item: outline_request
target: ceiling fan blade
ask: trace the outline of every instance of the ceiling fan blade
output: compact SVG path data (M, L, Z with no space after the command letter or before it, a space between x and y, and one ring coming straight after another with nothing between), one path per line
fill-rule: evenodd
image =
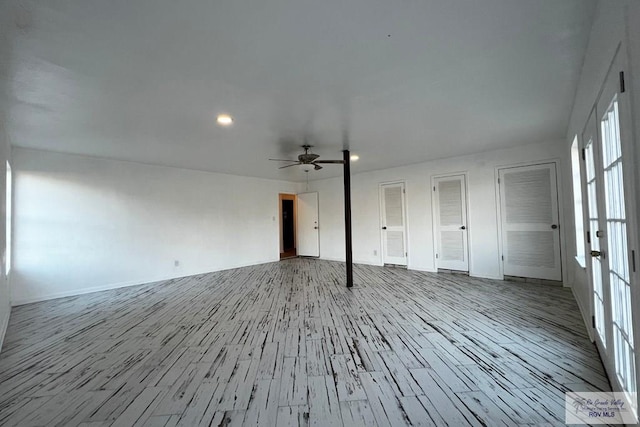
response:
M317 160L313 163L333 164L342 164L345 162L342 160Z
M280 167L278 168L281 169L282 169L290 167L300 165L298 164L303 164L299 162L294 163L289 165L287 165Z
M267 160L274 161L281 161L294 162L298 162L297 160L285 159L269 159Z

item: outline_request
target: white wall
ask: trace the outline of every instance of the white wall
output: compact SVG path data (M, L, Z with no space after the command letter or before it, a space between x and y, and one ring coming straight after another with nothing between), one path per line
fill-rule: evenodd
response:
M6 230L5 226L6 218L6 208L5 204L6 194L6 161L10 159L10 147L8 138L6 133L7 113L8 113L2 104L9 92L9 79L5 77L9 75L9 61L7 60L11 55L11 47L12 45L8 29L12 26L11 17L6 13L0 13L0 131L0 253L4 253L6 245ZM10 313L10 297L8 281L6 274L7 268L3 257L1 262L0 275L0 349L1 349Z
M298 186L292 183L117 161L19 148L13 148L13 163L15 191L14 218L15 225L13 274L11 284L14 305L39 300L278 260L279 256L278 192L296 192Z
M409 250L408 269L436 271L433 229L431 189L431 176L436 175L468 172L468 222L470 253L470 274L478 277L502 278L498 233L496 178L496 167L560 159L560 170L565 169L566 154L562 141L557 141L483 153L471 156L457 157L390 169L352 175L353 258L355 263L382 264L379 195L379 184L385 182L406 181L408 238ZM320 252L323 259L345 260L342 178L310 182L310 190L319 192L320 221Z
M635 94L632 98L640 99L640 80L637 72L640 68L640 6L637 1L619 0L605 0L598 3L587 50L570 120L565 145L566 152L570 154L571 144L575 135L580 138L589 115L595 103L619 44L624 41L623 54L628 55L630 66L626 71L626 79L629 90ZM576 236L572 226L568 231L569 271L573 290L583 315L587 328L591 333L591 293L586 270L580 266L575 259L575 239L583 240L584 236ZM566 208L567 217L573 224L574 216L572 205L573 195L571 185L567 184ZM637 106L632 105L635 121L636 135L640 135L640 120ZM636 150L637 156L636 165L640 165L640 150ZM570 170L565 170L565 176L568 184ZM636 186L640 183L636 173ZM630 168L634 168L633 163L628 163ZM640 213L635 222L640 221ZM638 139L636 136L635 142L636 148Z
M0 253L5 254L2 258L0 272L0 348L1 350L4 337L8 324L11 308L11 299L9 289L9 281L7 275L7 265L5 265L6 231L6 163L10 158L10 147L5 133L3 121L0 118Z

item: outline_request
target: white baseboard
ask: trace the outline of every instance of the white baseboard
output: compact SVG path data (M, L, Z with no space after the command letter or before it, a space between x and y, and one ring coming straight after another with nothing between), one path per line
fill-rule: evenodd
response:
M2 319L0 319L0 350L1 352L2 348L6 332L8 327L10 315L10 308Z
M424 268L420 267L408 266L407 268L410 270L422 272L437 273L437 270L430 268Z
M587 311L583 305L583 303L576 293L573 287L571 287L572 293L576 301L578 306L591 342L594 342L595 338L593 332L593 330L590 312L591 311Z
M340 262L345 262L345 259L343 258L332 257L320 256L318 259L322 260Z
M496 280L504 280L504 277L500 276L493 276L483 275L479 275L469 272L469 275L470 277L487 279Z
M367 265L373 266L377 266L382 267L383 265L383 264L379 262L375 262L358 260L353 260L354 264Z
M197 271L186 273L182 273L178 275L173 275L121 282L67 291L48 294L30 298L19 299L12 301L12 306L18 306L38 302L46 301L54 299L81 295L132 286L147 284L169 280L176 279L232 269L275 262L280 259L275 259L265 260L253 263L245 263L217 269L212 269L204 271Z

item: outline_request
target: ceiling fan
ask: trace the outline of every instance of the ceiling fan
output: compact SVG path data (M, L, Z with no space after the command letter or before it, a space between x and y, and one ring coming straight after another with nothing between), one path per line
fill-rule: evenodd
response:
M312 165L314 170L319 170L323 168L320 164L342 164L345 162L342 160L317 160L320 156L317 154L309 152L312 146L306 144L301 146L304 150L303 154L298 155L298 160L282 159L270 159L268 160L275 161L289 162L292 163L278 168L282 169L294 166L301 165L308 165L309 167L304 169L306 173L310 171Z

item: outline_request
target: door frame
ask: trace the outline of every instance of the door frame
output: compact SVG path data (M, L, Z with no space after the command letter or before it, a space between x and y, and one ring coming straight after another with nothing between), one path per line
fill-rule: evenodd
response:
M297 239L297 198L296 194L288 193L279 193L278 201L279 223L279 255L284 253L283 229L282 212L282 204L283 200L292 200L293 202L294 220L293 218L294 226L294 243L297 254L297 248L298 244Z
M436 210L439 206L439 201L436 197L435 186L435 179L459 176L463 176L464 180L465 190L464 198L465 204L467 243L467 273L471 274L472 267L471 262L471 233L469 209L469 186L468 171L463 171L461 172L457 172L432 175L430 179L430 184L429 191L431 192L432 216L432 229L434 245L433 250L433 260L436 272L438 268L438 260L436 257L439 242L436 217L437 219L437 214Z
M496 258L499 266L499 278L504 281L504 264L501 258L504 253L503 240L502 219L503 213L501 207L499 175L499 171L502 169L532 166L554 163L556 168L556 181L558 204L559 238L561 270L561 277L563 285L569 283L567 274L566 243L566 229L564 207L564 194L563 171L561 167L563 160L557 158L543 159L535 161L517 162L495 166L494 171L495 199L497 228L498 249L498 253Z
M382 229L383 223L383 204L382 187L386 185L401 184L404 186L403 201L403 213L405 244L406 259L407 261L406 267L409 268L410 262L410 257L409 253L410 241L408 223L408 199L407 182L403 178L398 180L386 181L378 183L379 213L378 217L379 221L378 231L379 229L380 255L380 261L381 265L385 266L384 253L384 234Z

